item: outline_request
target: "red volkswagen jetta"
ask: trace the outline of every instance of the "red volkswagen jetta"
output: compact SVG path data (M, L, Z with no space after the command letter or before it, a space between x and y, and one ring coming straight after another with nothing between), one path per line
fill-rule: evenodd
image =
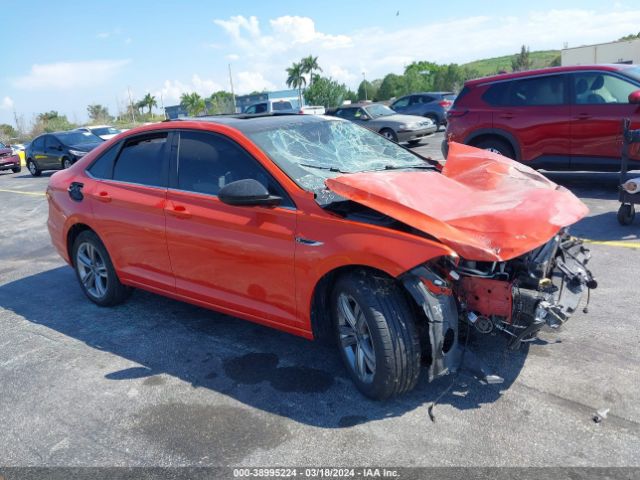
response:
M106 307L125 301L133 286L277 328L303 337L334 339L354 383L366 395L380 400L413 389L424 362L432 379L459 369L462 347L458 341L460 324L486 334L496 329L511 333L513 347L533 337L543 325L559 326L574 312L583 290L596 286L586 266L589 252L563 229L584 216L588 209L571 193L515 162L475 148L452 144L448 163L441 172L429 161L357 125L333 117L273 116L217 117L165 122L129 131L106 142L66 170L53 174L48 189L50 234L55 247L76 272L81 287L89 300Z

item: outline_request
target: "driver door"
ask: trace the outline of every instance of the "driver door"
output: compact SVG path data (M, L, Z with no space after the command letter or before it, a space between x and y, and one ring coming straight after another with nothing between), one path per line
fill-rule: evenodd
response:
M176 292L197 302L202 302L232 314L237 314L274 324L298 325L295 298L294 261L297 212L293 203L262 165L238 144L223 135L199 131L182 131L175 135L171 185L167 195L166 216L166 229L169 254L176 282ZM258 180L273 194L283 198L282 204L276 207L234 206L223 203L218 197L219 190L228 183L247 178Z

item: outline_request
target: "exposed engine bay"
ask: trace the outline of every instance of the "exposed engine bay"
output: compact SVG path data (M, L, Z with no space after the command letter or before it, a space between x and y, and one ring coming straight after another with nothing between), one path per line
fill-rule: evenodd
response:
M562 231L544 245L526 254L506 262L485 262L461 261L452 272L460 278L454 282L454 291L459 301L461 320L471 324L478 333L487 334L497 330L511 336L510 348L518 348L521 342L535 339L537 332L545 325L551 328L557 328L567 321L576 310L584 291L597 288L597 283L586 266L591 254L582 241Z

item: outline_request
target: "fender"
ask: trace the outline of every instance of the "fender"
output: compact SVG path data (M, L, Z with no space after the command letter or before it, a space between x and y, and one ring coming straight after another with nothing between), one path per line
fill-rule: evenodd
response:
M482 129L476 130L466 137L462 143L469 145L471 144L473 140L481 136L490 135L502 137L504 139L509 142L514 152L517 161L522 161L520 145L514 135L505 130L496 128L486 128Z

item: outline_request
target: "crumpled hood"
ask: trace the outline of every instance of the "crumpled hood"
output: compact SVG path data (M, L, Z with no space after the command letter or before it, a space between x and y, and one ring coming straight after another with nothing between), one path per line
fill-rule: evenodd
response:
M509 260L534 249L547 242L563 227L573 224L588 213L587 207L568 190L554 183L530 168L500 155L472 147L450 142L447 162L441 173L425 171L394 171L351 174L325 180L327 187L339 195L378 211L432 236L453 249L462 257L470 260L493 261Z

